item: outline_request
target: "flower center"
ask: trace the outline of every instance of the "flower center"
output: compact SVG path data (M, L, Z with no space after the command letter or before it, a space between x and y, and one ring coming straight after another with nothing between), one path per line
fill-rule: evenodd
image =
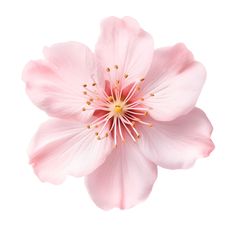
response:
M114 102L110 104L110 112L112 116L114 116L118 117L124 115L126 109L126 105L124 101L120 100L115 100Z
M122 113L123 107L120 105L115 105L114 110L117 114L118 114Z
M144 104L145 98L141 97L140 92L144 78L141 79L137 82L127 83L128 78L128 74L124 74L122 78L112 78L110 73L113 71L109 68L105 68L108 75L108 79L106 79L106 85L104 89L98 88L95 82L90 86L86 84L83 85L84 88L83 95L86 99L86 106L82 108L82 111L91 110L93 111L93 119L92 123L88 124L87 128L91 129L91 128L95 129L95 134L98 140L105 138L111 135L116 146L120 141L125 142L126 136L130 136L135 143L140 136L138 130L139 125L146 125L152 127L151 123L146 121L147 119L148 112L151 108ZM120 68L116 64L114 67L115 72ZM111 74L116 77L116 73Z

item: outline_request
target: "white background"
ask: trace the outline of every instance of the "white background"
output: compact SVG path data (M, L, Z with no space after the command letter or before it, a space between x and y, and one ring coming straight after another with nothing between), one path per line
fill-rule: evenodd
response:
M236 230L236 117L235 112L236 104L236 7L233 1L202 0L194 1L187 0L173 1L167 0L157 1L139 0L134 1L122 0L75 1L65 0L60 1L0 0L0 7L0 126L1 145L0 150L0 235L4 236L27 235L37 236L112 235L143 235L178 236L213 235L236 236ZM116 209L106 212L96 207L89 197L83 183L83 179L68 178L64 184L58 186L42 183L37 179L28 163L26 151L29 141L40 123L47 119L46 115L32 104L24 92L24 85L21 79L22 68L28 60L40 58L42 46L70 40L83 42L93 49L99 32L100 19L112 15L121 17L127 15L132 16L138 20L144 29L151 33L154 38L156 47L172 45L178 42L184 42L194 53L196 58L206 66L208 73L208 78L197 105L205 110L214 125L213 139L217 148L208 159L199 160L193 169L174 171L159 169L159 176L150 197L143 203L130 210L122 211Z

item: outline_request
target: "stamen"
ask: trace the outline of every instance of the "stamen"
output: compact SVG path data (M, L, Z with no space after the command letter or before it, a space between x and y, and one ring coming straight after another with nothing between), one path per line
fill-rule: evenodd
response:
M114 123L115 125L114 120L113 118L112 126L110 128L108 133L111 133L114 127Z
M95 126L95 128L97 124L98 126L98 121L99 123L102 119L102 121L105 120L108 115L107 112L106 114L98 118L91 123L90 126L91 127ZM105 118L105 119L104 120L104 118Z
M104 96L103 95L105 102L109 96L108 95L105 90L102 90L102 93Z
M134 109L139 108L141 107L140 106L138 107L136 106L141 105L143 106L141 108L143 108L147 110L148 112L148 110L152 110L154 108L147 106L147 105L142 103L142 101L138 101L131 103L126 106L128 110L129 109L134 108Z
M140 104L144 105L140 102L140 100L133 102L127 105L127 108L134 107L138 105L142 105Z
M113 102L114 100L112 96L109 96L108 99L109 102Z
M135 92L136 83L134 83L134 84L130 90L124 101L125 102L129 101L129 99L133 96L136 91Z
M91 93L95 95L99 95L97 91L95 89L94 91L89 89L87 86L87 85L83 87L87 90L86 91Z
M141 136L140 135L137 131L132 123L124 116L123 118L127 121L127 125L128 123L132 128L136 134L137 136Z
M132 134L129 129L125 124L123 117L121 117L121 121L123 125L132 139L134 140L135 143L136 141L136 140Z
M110 82L110 87L109 85L110 89L111 95L114 99L113 89L111 85L111 79Z
M151 127L153 126L152 123L145 122L140 119L128 114L126 115L131 119L140 123L148 126Z
M122 133L121 124L119 123L121 123L120 119L118 119L119 131L121 138L121 139L124 143L125 140Z
M142 108L138 107L128 107L128 110L134 110L147 111L148 108L144 108L140 107Z
M107 96L105 92L106 91L102 91L92 90L88 88L87 84L86 84L82 87L84 87L86 91L83 91L84 96L85 95L94 96L100 99L100 98L106 100Z
M117 126L116 125L117 117L114 117L113 124L114 122L114 138L115 146L117 146Z
M101 107L94 105L95 106L91 106L88 108L81 109L84 111L87 110L95 110L93 111L98 110L107 112L111 110L110 109L106 107ZM93 105L92 103L91 105Z
M110 119L110 117L107 117L105 122L101 129L100 128L99 135L101 135L105 128Z
M128 74L124 74L124 78L128 78Z
M118 69L118 65L116 65L113 67L117 70Z
M115 87L115 97L118 101L118 89L119 88Z
M129 114L130 113L136 115L142 116L146 116L148 113L146 110L144 113L131 111L128 111L125 113Z
M121 100L122 92L123 94L123 89L122 85L119 86L121 87L120 90L118 92L117 99L120 100Z
M107 72L110 72L110 68L108 66L106 69Z

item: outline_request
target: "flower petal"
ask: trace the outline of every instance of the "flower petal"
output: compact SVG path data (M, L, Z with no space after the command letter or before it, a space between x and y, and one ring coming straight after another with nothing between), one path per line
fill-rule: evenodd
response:
M72 86L77 87L84 83L93 83L96 78L96 69L95 56L88 47L80 43L76 42L68 42L66 43L61 43L55 44L50 47L45 47L43 51L45 57L51 64L55 66L59 75L64 79Z
M145 95L146 93L144 104L151 107L150 114L155 120L166 121L172 120L191 111L195 105L205 80L206 74L205 68L198 62L194 61L192 54L183 44L178 44L172 47L156 50L153 59L152 65L146 77L146 81L142 90Z
M89 192L93 200L99 207L107 210L116 207L123 209L132 207L144 199L148 196L157 177L157 170L156 166L146 159L137 149L137 144L130 140L127 143L118 145L108 157L104 164L102 165L86 178L86 184Z
M125 75L129 75L123 82L129 84L133 82L138 81L145 76L151 64L154 50L153 42L152 38L148 33L141 29L138 23L133 19L129 17L125 17L121 19L114 17L110 17L105 19L102 23L101 28L101 33L100 37L96 46L96 54L101 64L102 69L104 73L104 78L107 79L118 80L123 79ZM105 70L110 67L110 71L108 74ZM119 68L115 69L116 64Z
M175 120L167 122L160 122L152 120L153 127L149 128L145 127L140 127L142 137L138 142L141 152L147 156L149 160L162 167L170 169L187 168L191 167L197 159L203 157L207 157L211 152L214 148L214 145L210 138L212 130L211 124L204 112L196 108L186 115L180 117Z
M44 52L47 58L47 61L32 61L27 64L23 72L23 79L26 84L26 91L33 102L42 109L46 111L49 115L60 118L75 119L87 119L92 115L92 111L88 111L82 112L82 107L84 107L86 103L86 98L83 92L83 84L94 83L95 69L94 56L88 48L82 44L69 42L71 43L67 43L57 44L44 50Z
M35 172L42 181L47 181L56 184L62 183L67 174L75 176L82 176L90 173L100 165L103 163L106 157L111 150L111 140L109 137L98 141L93 130L87 128L84 124L57 119L53 119L41 125L31 144L29 152L30 160Z

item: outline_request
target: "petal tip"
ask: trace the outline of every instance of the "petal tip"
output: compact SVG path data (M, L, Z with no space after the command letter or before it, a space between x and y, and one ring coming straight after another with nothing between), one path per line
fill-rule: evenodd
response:
M41 182L46 183L50 183L54 185L60 185L65 181L66 177L66 176L57 177L53 178L54 177L50 178L48 176L44 176L43 172L42 174L41 172L37 167L36 165L32 164L33 169L35 174Z
M212 140L210 138L208 146L206 149L205 151L204 149L203 156L204 157L209 157L212 152L214 151L215 147L215 146Z

